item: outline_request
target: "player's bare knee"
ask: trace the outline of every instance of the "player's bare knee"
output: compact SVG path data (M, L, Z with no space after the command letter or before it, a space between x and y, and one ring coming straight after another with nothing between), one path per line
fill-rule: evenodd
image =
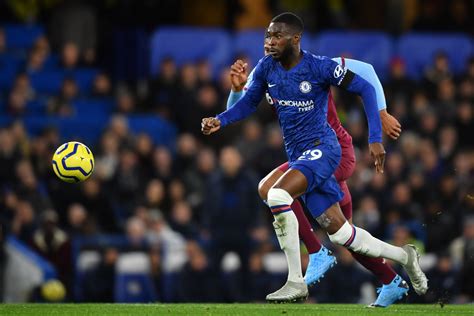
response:
M335 203L330 207L320 216L319 220L316 219L321 226L321 227L325 229L328 234L333 234L337 232L346 222L345 218L341 211L338 203Z
M259 195L262 200L267 200L268 198L268 191L270 190L271 186L267 178L265 178L261 180L258 185L258 191Z

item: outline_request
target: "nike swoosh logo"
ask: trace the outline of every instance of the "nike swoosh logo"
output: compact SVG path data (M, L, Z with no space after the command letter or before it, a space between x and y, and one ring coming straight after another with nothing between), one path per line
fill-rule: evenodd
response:
M268 84L269 89L270 88L275 86L278 84Z

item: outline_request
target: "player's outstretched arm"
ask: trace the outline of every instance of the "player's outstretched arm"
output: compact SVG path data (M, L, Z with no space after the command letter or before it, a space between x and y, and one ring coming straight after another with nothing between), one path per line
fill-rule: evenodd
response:
M379 112L381 120L383 132L390 137L395 140L400 136L401 130L401 125L398 120L387 112L387 106L383 88L374 68L371 64L357 60L341 57L331 59L345 67L363 78L373 86L375 90Z
M253 79L251 83L247 85L247 90L244 96L239 99L232 107L221 113L214 118L204 118L201 125L202 132L206 135L213 133L220 129L220 128L243 119L250 115L255 111L266 90L266 81L264 76L262 67L260 61L253 71Z

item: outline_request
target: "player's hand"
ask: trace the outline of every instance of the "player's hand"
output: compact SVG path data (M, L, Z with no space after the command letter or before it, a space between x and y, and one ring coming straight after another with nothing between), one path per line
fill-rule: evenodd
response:
M230 76L232 87L232 91L237 92L241 92L244 87L246 83L248 78L247 72L248 66L248 64L243 62L242 60L237 60L231 67Z
M382 143L370 143L369 146L369 150L372 157L374 158L375 162L376 172L379 173L383 173L384 171L385 156L386 154L384 147Z
M220 120L214 117L211 117L207 118L203 118L201 124L201 129L203 134L205 135L209 135L219 130L221 125L221 124Z
M402 130L401 129L401 125L397 119L391 115L385 110L383 110L379 112L384 133L394 140L398 139Z

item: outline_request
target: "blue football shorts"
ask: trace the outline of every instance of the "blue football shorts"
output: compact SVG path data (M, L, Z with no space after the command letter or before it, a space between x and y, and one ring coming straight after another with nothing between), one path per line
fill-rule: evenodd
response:
M306 178L308 185L305 193L301 198L311 213L314 218L318 217L326 211L331 206L342 199L344 195L338 183L333 175L339 164L341 157L341 149L339 144L321 144L305 151L297 160L290 162L289 168L301 171Z

